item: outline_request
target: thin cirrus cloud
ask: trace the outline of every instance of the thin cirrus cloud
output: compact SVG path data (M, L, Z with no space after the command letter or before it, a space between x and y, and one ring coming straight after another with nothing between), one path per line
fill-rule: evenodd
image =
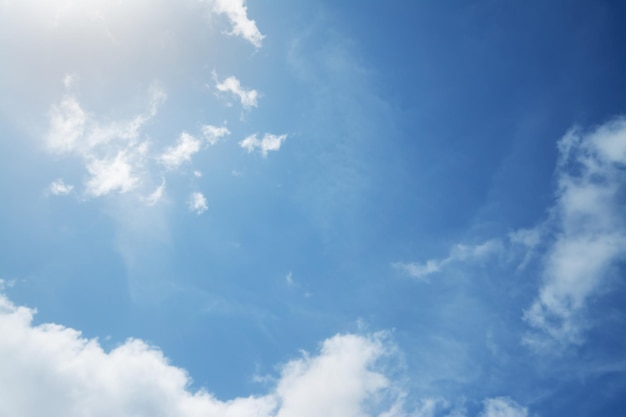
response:
M385 334L340 334L324 340L318 352L311 354L305 353L282 366L273 386L266 393L255 396L241 397L222 401L203 389L190 391L191 378L185 370L171 365L162 352L138 339L130 339L107 352L96 339L85 339L78 330L55 324L33 325L34 310L13 304L6 296L0 294L0 356L0 390L3 394L0 415L28 417L75 417L103 415L126 417L139 415L233 417L382 417L429 416L440 415L463 416L460 412L453 413L445 401L424 399L411 411L404 400L405 392L400 381L392 378L385 360L395 354L396 349ZM486 399L481 417L527 417L528 410L509 398Z
M151 193L148 196L144 198L144 200L147 206L153 206L157 204L158 202L162 200L164 194L165 188L165 180L163 180L161 184Z
M483 402L484 408L479 417L525 417L529 416L527 407L523 407L513 400L507 397L489 398Z
M230 94L238 98L243 108L247 110L253 107L257 107L257 100L259 95L257 91L253 89L247 90L243 88L240 81L235 76L231 76L220 82L217 77L216 72L213 72L213 76L215 83L216 89L221 92Z
M262 47L262 42L265 36L259 31L255 21L249 18L247 13L246 0L213 0L213 11L214 13L226 15L232 24L232 30L229 34L234 36L238 36L248 41L257 48Z
M409 262L396 262L392 263L392 267L400 271L413 278L424 280L428 276L440 272L449 266L464 262L473 262L486 258L502 251L503 248L502 243L499 239L492 239L477 245L472 245L458 244L454 246L446 258L438 259L430 259L423 263Z
M260 139L258 139L257 134L253 134L247 137L238 144L249 153L259 150L263 157L267 157L268 152L273 151L278 151L287 138L287 134L277 135L267 133Z

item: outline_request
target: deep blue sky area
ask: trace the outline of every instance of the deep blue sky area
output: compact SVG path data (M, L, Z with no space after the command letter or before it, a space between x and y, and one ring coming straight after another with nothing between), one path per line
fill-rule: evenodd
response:
M0 3L0 275L0 416L48 416L383 417L618 417L626 415L626 309L626 25L625 1L402 1L130 0L126 2L7 0Z

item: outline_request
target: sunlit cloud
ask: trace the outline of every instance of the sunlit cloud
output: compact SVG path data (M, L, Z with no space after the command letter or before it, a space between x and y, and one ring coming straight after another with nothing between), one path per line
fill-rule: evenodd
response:
M115 157L108 159L95 159L89 162L87 166L87 170L91 176L86 185L86 192L95 197L99 197L110 193L114 191L121 193L125 193L136 187L140 182L139 178L133 173L133 167L130 159L126 152L120 151Z
M264 379L270 385L264 394L221 400L205 389L192 390L190 374L185 370L172 365L161 350L138 339L129 339L107 352L96 339L87 339L77 330L58 324L33 324L35 310L14 305L5 295L0 294L0 354L0 391L4 395L0 407L0 415L27 417L77 417L101 415L129 416L134 415L157 415L187 417L205 416L216 417L396 417L446 415L453 411L444 399L424 399L411 406L405 402L406 395L401 378L394 378L386 359L398 354L387 333L365 334L339 334L322 341L318 352L304 353L280 366L277 376ZM481 417L527 417L528 410L509 398L486 399Z
M185 132L183 132L179 137L177 145L167 148L163 154L159 158L164 165L170 169L178 168L182 164L191 161L192 156L200 150L201 145L201 141L197 139Z
M213 7L213 12L226 15L232 24L232 28L231 35L238 36L246 40L258 48L262 47L262 42L265 36L259 31L255 21L249 18L247 13L246 0L214 0Z

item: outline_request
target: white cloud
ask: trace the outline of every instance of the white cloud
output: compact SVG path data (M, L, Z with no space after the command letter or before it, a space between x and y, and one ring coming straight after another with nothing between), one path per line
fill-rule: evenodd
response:
M511 399L506 397L498 397L496 398L488 399L483 402L484 408L479 417L528 417L528 409L520 405Z
M385 333L369 335L339 334L325 340L314 355L303 351L301 356L282 365L276 378L265 378L270 385L265 394L221 400L204 389L191 391L191 377L185 370L172 365L160 350L137 339L130 339L109 351L104 350L96 339L86 339L76 330L57 324L33 324L34 310L14 305L6 296L0 293L0 381L0 416L36 417L133 416L223 417L432 417L448 410L458 417L461 413L451 409L446 400L429 398L418 401L411 410L406 410L407 396L400 382L391 378L385 361L397 352ZM527 417L527 410L509 398L486 399L481 417Z
M68 153L76 150L79 145L79 141L84 133L87 116L82 108L75 98L67 96L63 98L59 104L51 107L49 121L50 127L46 137L46 141L49 149L54 152L59 153Z
M365 407L365 399L374 402L383 397L391 383L379 369L378 360L388 353L389 347L377 336L338 335L325 341L318 355L304 355L287 363L283 368L275 387L265 395L236 398L228 401L219 400L205 390L189 391L190 377L184 370L171 365L161 352L139 340L129 340L107 353L95 339L85 339L78 331L56 324L32 325L33 310L13 305L6 297L0 295L0 357L0 391L4 400L0 403L0 415L7 416L34 417L132 416L281 417L362 417L378 415Z
M269 151L278 151L283 143L287 138L287 134L279 135L275 135L266 133L263 138L259 140L256 134L251 135L247 137L238 144L243 148L249 153L253 152L255 149L259 149L263 157L266 157Z
M88 163L87 169L91 176L86 185L86 192L95 197L102 196L114 191L124 193L129 191L138 185L140 179L133 174L133 167L125 151L120 151L114 158L108 159L95 159Z
M36 417L44 415L52 417L115 416L123 417L138 416L175 416L266 417L277 406L274 396L238 398L231 401L219 401L205 391L189 392L190 378L184 370L170 365L161 352L138 340L129 340L109 352L105 352L95 339L84 339L78 331L55 324L32 325L33 311L23 307L15 307L5 296L0 297L0 355L3 359L0 363L0 391L3 399L0 403L0 416Z
M177 145L166 149L159 159L164 165L170 169L174 169L178 167L183 163L191 161L191 157L200 150L201 145L201 141L184 132L180 136Z
M72 191L74 187L75 186L67 184L61 179L57 179L50 184L48 188L49 193L53 195L66 195L72 192Z
M230 93L239 99L243 108L248 109L252 107L257 107L258 92L255 89L247 90L242 87L240 81L232 75L221 82L218 81L216 73L214 71L213 76L216 83L216 87L219 92Z
M88 157L113 141L120 141L123 145L138 138L140 131L148 120L155 116L159 105L165 100L166 96L163 91L155 87L151 87L148 110L128 120L115 121L104 124L100 123L91 115L87 114L75 97L69 95L64 97L59 104L51 106L49 114L49 128L45 138L48 148L55 153L73 153Z
M207 141L210 146L214 145L219 142L220 139L227 135L231 133L225 125L220 127L209 125L203 125L202 128L202 133L204 137Z
M161 184L156 188L154 192L153 192L144 199L145 203L149 206L153 206L159 202L163 197L164 192L165 188L165 181L163 180Z
M523 317L533 330L524 336L523 342L534 349L548 351L583 342L583 330L589 325L585 316L585 308L590 297L594 296L616 270L617 264L626 260L626 204L624 200L624 173L626 165L626 117L614 120L586 134L575 129L567 133L558 143L559 153L556 174L558 185L554 204L550 209L548 219L535 227L509 233L506 239L492 239L479 246L456 245L445 259L430 259L424 263L393 263L394 267L413 277L421 279L438 272L454 263L480 260L506 250L509 256L517 257L521 247L523 255L517 269L523 269L538 252L543 253L539 294L529 308L524 311Z
M457 244L451 250L448 257L440 259L430 259L423 263L403 262L398 262L392 263L392 267L414 278L420 279L424 279L429 275L439 272L450 265L461 262L472 262L482 260L490 256L501 252L503 247L501 241L497 239L492 239L477 245L471 245Z
M74 84L75 82L75 78L74 76L70 74L66 74L63 79L63 84L66 89L70 89Z
M370 415L363 408L364 402L380 391L390 386L390 382L382 373L372 370L376 362L385 352L385 347L381 341L375 338L369 339L354 335L334 336L324 342L319 356L302 358L287 363L283 369L276 391L281 407L275 417L316 417L320 416L335 417L361 416Z
M66 96L57 104L51 107L49 115L49 128L45 138L47 147L54 153L73 154L81 159L91 177L86 182L86 195L97 197L113 192L125 193L137 186L141 181L138 174L147 159L148 146L147 142L139 142L140 132L146 122L156 115L158 105L164 101L166 96L162 90L153 87L149 91L150 95L148 107L146 111L126 121L122 120L105 123L101 123L86 112L74 97ZM56 186L57 192L62 189Z
M248 41L258 48L262 47L262 41L264 37L257 27L255 21L248 18L247 13L247 8L245 5L245 0L214 0L213 12L220 14L225 14L229 19L232 25L232 30L231 35L239 36Z
M190 195L188 204L189 209L199 215L205 212L208 208L207 201L203 194L199 192L195 192Z
M623 179L626 160L626 119L621 118L611 122L587 134L572 129L559 143L560 158L557 169L558 188L556 201L549 224L557 231L547 250L542 276L543 282L536 299L523 316L537 332L526 335L525 342L536 348L553 347L554 342L563 345L582 342L582 331L585 325L582 313L589 298L607 281L612 269L617 263L626 259L626 226L623 214L626 210L623 198Z

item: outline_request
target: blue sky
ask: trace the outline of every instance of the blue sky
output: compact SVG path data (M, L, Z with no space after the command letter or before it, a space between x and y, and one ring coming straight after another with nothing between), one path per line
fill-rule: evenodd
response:
M626 414L626 312L624 308L626 261L626 56L624 52L626 7L619 1L422 1L418 2L215 0L43 1L3 0L0 9L0 416L206 416L451 417L620 416Z

